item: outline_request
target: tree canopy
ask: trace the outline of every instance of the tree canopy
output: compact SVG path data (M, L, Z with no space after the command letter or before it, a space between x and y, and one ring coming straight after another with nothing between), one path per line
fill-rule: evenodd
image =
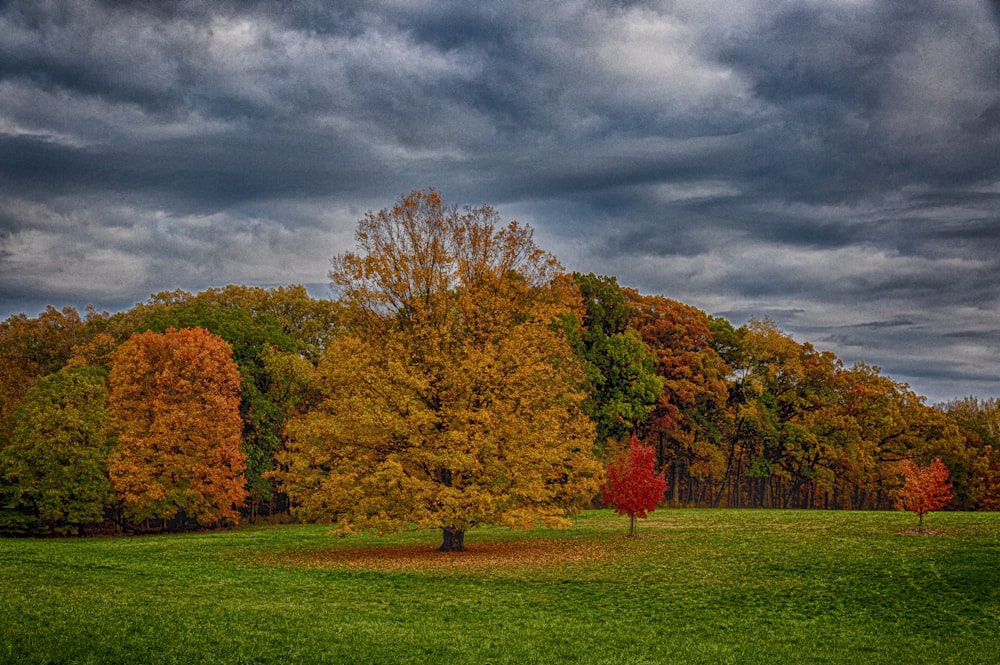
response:
M336 257L330 277L341 290L349 331L332 342L319 369L325 395L320 408L289 423L290 446L282 458L288 469L278 475L303 517L336 521L341 533L361 529L442 528L444 550L461 550L465 531L478 523L515 526L560 525L595 494L602 479L602 468L593 455L594 425L580 409L585 378L557 322L580 304L555 258L535 247L530 229L514 222L501 226L498 214L489 207L460 209L446 205L434 190L411 193L389 209L365 215L356 233L360 252Z
M136 333L113 354L110 376L110 408L117 437L109 459L109 476L114 489L122 498L127 516L134 520L190 518L203 525L240 520L236 508L245 498L244 476L245 456L240 447L242 426L239 410L240 373L232 358L232 349L224 340L200 328Z
M577 347L590 383L589 394L583 405L584 410L594 421L597 428L597 444L599 452L605 452L609 440L624 439L646 420L663 392L663 381L655 370L655 360L637 331L630 326L631 308L624 290L619 287L616 278L575 273L573 277L583 299L584 313Z
M16 413L17 424L10 444L0 452L0 478L4 487L0 492L0 531L77 534L83 526L100 522L113 497L107 475L106 460L109 449L107 406L108 393L103 371L95 368L65 368L40 379L27 393Z
M415 191L384 210L368 213L358 222L356 251L335 256L330 274L337 298L315 299L302 287L223 286L196 293L165 291L116 314L49 307L36 317L17 314L0 323L0 529L7 533L61 533L181 528L282 515L335 523L341 532L426 527L443 529L445 549L461 549L465 530L481 523L520 526L561 523L599 493L603 467L634 433L655 451L654 468L670 480L670 504L697 506L888 509L898 497L901 461L941 459L952 485L946 509L997 510L1000 504L1000 401L971 397L932 407L907 385L862 362L846 367L834 354L793 338L770 319L752 319L740 325L661 295L646 295L618 284L616 277L566 272L555 257L536 246L531 228L503 220L490 206L460 209L446 204L435 190Z

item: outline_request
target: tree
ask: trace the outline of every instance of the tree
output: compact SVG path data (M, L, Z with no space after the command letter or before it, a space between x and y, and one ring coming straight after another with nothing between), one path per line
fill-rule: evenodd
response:
M960 427L967 441L969 452L976 456L967 488L957 487L956 493L960 498L964 491L974 498L975 508L981 510L1000 510L1000 399L981 399L972 396L946 403L941 407ZM961 479L956 477L955 468L952 464L948 464L953 485L961 485ZM971 506L967 504L960 507L966 511Z
M643 296L629 291L634 326L656 359L656 371L663 384L663 392L648 420L639 430L656 443L659 463L665 468L668 462L672 468L671 501L675 506L681 502L680 490L683 481L688 490L687 502L694 498L692 485L697 482L702 484L714 475L721 477L726 468L719 441L724 428L726 400L728 396L725 378L729 368L713 347L715 339L706 314L695 308L661 296Z
M667 483L662 473L657 473L655 469L655 450L650 446L643 444L634 433L631 438L628 452L608 466L606 483L602 489L602 497L605 503L612 505L618 514L630 516L629 536L635 536L635 518L646 518L648 512L652 512L658 503L663 500L667 487Z
M324 395L320 406L288 423L288 451L280 458L285 468L277 474L301 518L336 522L341 534L370 528L381 532L411 528L441 528L443 551L462 551L466 530L480 523L528 528L538 525L561 526L599 491L603 470L593 455L594 426L580 408L584 375L557 323L572 313L574 289L560 277L564 274L555 258L535 247L530 229L513 222L501 228L498 214L489 207L459 209L447 206L434 190L412 192L390 209L365 214L355 235L361 252L335 257L330 279L341 289L347 332L331 342L318 369Z
M110 407L118 438L109 458L109 474L112 485L123 501L127 517L137 521L156 518L167 520L192 518L204 526L227 520L238 522L237 505L245 499L244 474L245 456L241 449L240 373L232 358L232 348L222 339L199 327L158 333L149 332L133 334L113 355L110 376Z
M910 458L901 462L901 471L905 480L903 487L898 491L897 498L899 508L918 514L919 518L918 530L923 533L923 518L926 513L943 508L951 499L951 484L949 480L949 471L939 458L935 458L928 467L920 467Z
M114 342L114 346L126 340L132 333L194 327L203 328L227 341L233 349L233 357L242 375L240 412L243 419L243 450L246 455L247 500L241 511L252 519L263 513L286 509L287 498L275 490L275 481L263 477L266 472L274 469L274 457L282 444L282 432L290 415L302 407L298 403L303 396L288 392L289 379L280 373L305 361L314 366L331 337L339 331L338 320L339 304L331 300L311 298L303 286L265 288L255 286L229 285L192 294L180 289L156 293L130 310L88 321L89 331ZM86 358L101 350L82 345L73 351Z
M108 394L103 370L94 368L62 369L41 379L27 393L16 414L17 425L14 430L11 444L0 453L0 477L3 481L3 504L0 508L0 527L12 530L37 530L42 532L76 534L82 526L102 521L105 509L111 502L112 494L106 471L106 459L109 449L107 407Z
M290 413L275 397L271 390L272 378L265 364L265 356L277 353L292 353L296 355L303 349L268 306L280 300L285 292L254 287L231 286L221 289L211 289L194 295L181 291L165 292L153 295L148 305L141 307L143 318L138 331L163 332L171 328L202 328L226 341L232 348L233 359L241 374L240 399L240 414L243 420L242 449L246 457L244 474L247 481L249 512L251 517L256 517L261 503L272 499L272 482L263 475L274 468L274 457L280 448L282 431Z
M598 449L603 451L609 439L614 440L621 439L647 418L663 390L662 382L655 372L654 359L637 332L629 327L630 305L615 278L574 273L573 278L580 291L585 308L578 350L590 383L590 393L583 405L584 410L594 421L597 427Z
M64 366L79 335L83 325L76 310L69 307L59 310L49 305L38 317L30 318L23 314L12 316L0 323L0 449L6 444L14 426L14 413L28 391L40 377L55 373Z

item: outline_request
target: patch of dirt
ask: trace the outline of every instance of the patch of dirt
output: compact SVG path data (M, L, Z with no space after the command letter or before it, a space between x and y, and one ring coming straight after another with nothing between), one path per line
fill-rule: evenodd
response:
M300 551L286 551L263 562L283 566L374 571L485 571L493 569L530 568L571 564L609 559L621 550L620 546L592 539L576 540L540 539L476 544L467 544L465 552L442 553L432 546L388 546L361 548L325 548Z
M911 530L902 531L900 535L930 536L939 535L945 535L948 533L946 531L938 530L920 530L915 529Z

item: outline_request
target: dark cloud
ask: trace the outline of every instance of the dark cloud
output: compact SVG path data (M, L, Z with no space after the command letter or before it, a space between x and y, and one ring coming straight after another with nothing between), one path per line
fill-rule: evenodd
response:
M535 227L538 239L571 269L617 275L622 283L673 297L738 322L769 315L783 328L846 359L871 362L937 400L969 393L997 395L1000 203L1000 10L997 2L721 2L420 3L380 2L32 2L21 0L0 7L0 314L66 304L123 308L157 290L238 283L306 283L321 291L330 256L351 247L354 224L366 209L384 207L410 189L434 186L454 203L488 204Z

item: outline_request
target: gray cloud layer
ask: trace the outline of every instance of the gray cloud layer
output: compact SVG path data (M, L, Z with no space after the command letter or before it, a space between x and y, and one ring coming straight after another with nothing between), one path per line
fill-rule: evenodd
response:
M23 2L0 8L0 315L63 304L126 307L158 290L243 283L324 285L329 256L350 249L355 222L366 209L384 207L410 189L436 186L450 202L490 205L535 227L539 241L573 270L611 274L645 292L662 293L741 323L749 316L771 316L784 329L846 359L871 362L935 400L967 394L1000 395L1000 285L1000 10L996 1L799 0L534 3L394 2Z

